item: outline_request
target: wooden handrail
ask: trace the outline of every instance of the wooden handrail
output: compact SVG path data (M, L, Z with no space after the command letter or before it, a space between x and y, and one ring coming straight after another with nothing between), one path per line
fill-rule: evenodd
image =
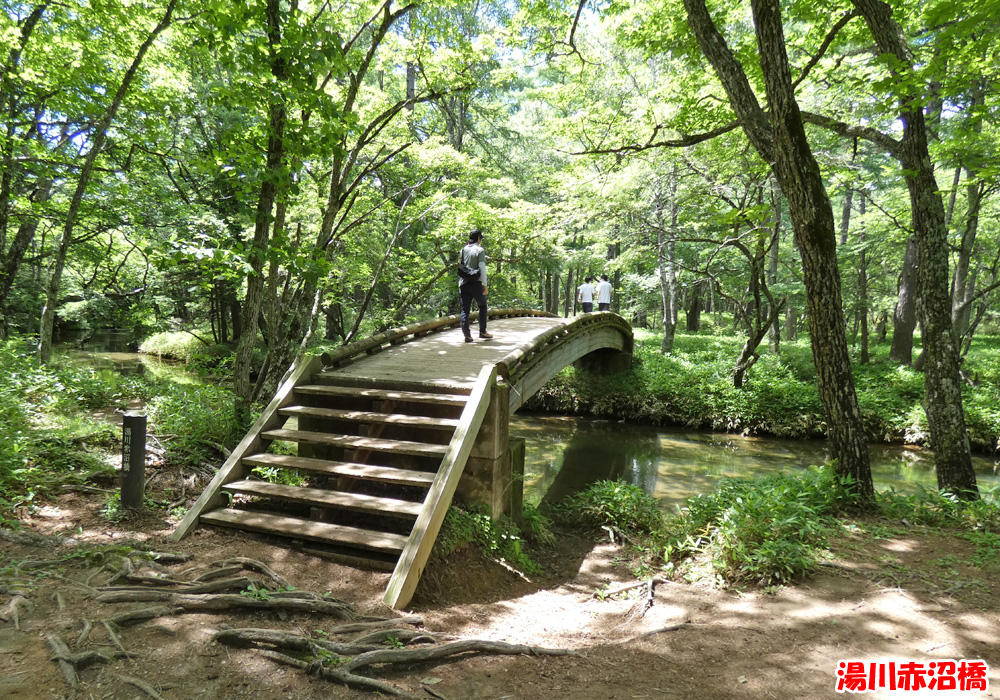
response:
M388 585L384 600L387 605L396 609L404 608L411 600L428 559L449 506L477 437L490 401L490 396L496 380L496 369L494 365L487 365L481 370L437 474Z
M294 387L305 378L320 370L321 363L320 358L315 356L305 356L293 370L290 377L282 385L256 422L233 451L180 523L171 535L172 540L178 541L187 535L197 525L201 512L221 505L222 495L221 488L228 483L242 479L247 471L242 464L243 457L260 450L265 441L260 437L261 433L280 426L285 420L278 410L294 401Z
M449 316L433 319L387 330L372 336L322 354L323 367L335 367L359 355L366 353L387 343L397 344L411 340L418 334L425 334L461 325L461 316L457 314ZM554 317L551 313L538 311L533 309L488 309L488 318L492 319L531 316ZM478 321L479 311L470 314L470 321Z
M529 360L541 355L553 341L562 336L578 332L590 326L597 327L611 326L620 329L625 340L623 351L632 352L633 340L632 329L629 323L616 314L608 312L597 312L578 316L561 325L556 326L535 337L530 341L516 348L497 362L498 375L511 384L515 383L520 375L530 367Z

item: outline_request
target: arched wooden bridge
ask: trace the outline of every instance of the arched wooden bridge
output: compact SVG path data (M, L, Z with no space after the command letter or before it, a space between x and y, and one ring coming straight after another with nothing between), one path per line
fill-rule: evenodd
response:
M445 317L383 332L319 357L309 357L297 367L173 533L177 541L201 523L261 532L300 540L347 561L393 571L384 601L395 608L403 607L410 601L455 491L465 500L487 504L495 516L505 513L519 515L521 487L517 455L511 455L508 440L508 416L564 367L573 363L592 369L624 369L632 358L632 327L615 313L599 312L565 319L530 310L489 310L491 340L464 343L458 316ZM291 486L255 478L253 471L291 469L310 476L309 486Z

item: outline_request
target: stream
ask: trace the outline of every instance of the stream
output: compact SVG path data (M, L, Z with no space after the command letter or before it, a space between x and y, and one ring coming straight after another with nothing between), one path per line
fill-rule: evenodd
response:
M511 419L511 435L526 439L524 500L537 505L542 501L553 503L587 487L591 482L616 478L639 486L658 500L662 508L670 510L691 496L711 492L722 477L754 477L780 473L792 474L829 461L826 441L783 440L647 426L587 418L516 413ZM921 487L937 490L932 451L899 445L871 444L870 449L871 464L876 490L894 489L902 493L914 493ZM974 455L973 460L980 490L995 489L1000 483L994 459Z

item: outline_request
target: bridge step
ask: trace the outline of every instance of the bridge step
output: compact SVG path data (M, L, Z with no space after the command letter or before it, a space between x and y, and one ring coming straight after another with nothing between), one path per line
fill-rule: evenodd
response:
M429 488L434 480L436 474L405 469L291 456L271 454L258 454L243 459L244 465L283 468L335 476L342 476L393 484Z
M236 494L270 498L328 508L334 508L373 513L382 513L393 516L416 518L422 507L422 503L368 495L314 488L290 486L261 481L241 480L224 485L224 490Z
M320 385L396 391L411 391L421 393L433 393L467 395L471 394L471 388L465 385L447 384L428 385L426 381L401 379L397 377L391 379L353 376L342 374L335 370L313 374L312 383Z
M402 552L408 538L406 535L373 531L364 529L266 513L243 511L227 508L204 513L199 517L202 523L247 530L286 537L299 538L335 545L343 545L393 554L397 556Z
M363 423L375 423L434 429L449 430L453 431L459 424L458 419L435 418L431 417L392 413L393 414L367 411L359 411L302 406L291 406L278 410L282 415L293 416L305 416L349 422Z
M308 431L277 429L261 433L261 437L267 440L291 442L370 450L374 452L385 452L418 456L442 457L447 451L447 445L354 436Z
M455 406L464 406L468 400L468 396L459 394L434 393L383 389L367 389L355 387L311 384L294 387L297 394L343 397L361 397L382 400L390 400L411 403L422 403Z

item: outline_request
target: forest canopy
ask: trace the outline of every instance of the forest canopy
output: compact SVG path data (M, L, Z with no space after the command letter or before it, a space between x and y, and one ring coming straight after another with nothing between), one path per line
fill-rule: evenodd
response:
M343 344L389 327L457 311L456 254L472 227L487 233L492 307L532 307L563 315L575 313L576 288L587 275L608 274L616 290L613 309L635 324L663 331L662 353L670 354L679 322L697 333L702 312L724 313L745 343L731 361L734 388L747 383L760 356L808 332L837 464L866 498L864 440L851 365L871 362L873 343L891 342L887 362L925 370L928 419L942 487L974 490L961 397L963 383L975 381L961 366L976 336L995 331L998 278L997 29L1000 3L843 1L797 3L684 0L560 3L356 2L334 5L309 0L4 2L0 35L0 333L33 338L43 365L61 331L125 327L137 341L159 332L182 331L229 350L237 415L245 424L255 401L266 400L292 361L320 342Z

